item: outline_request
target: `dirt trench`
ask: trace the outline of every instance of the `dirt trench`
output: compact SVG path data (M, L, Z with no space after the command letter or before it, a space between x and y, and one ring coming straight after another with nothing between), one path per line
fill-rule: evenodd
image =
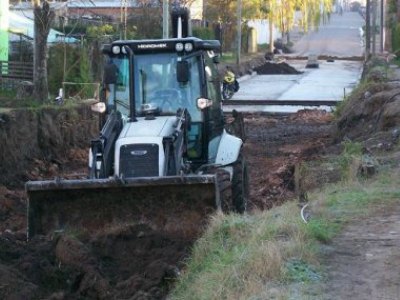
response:
M184 267L184 263L197 236L176 236L163 234L145 225L120 225L90 236L78 232L61 235L37 236L27 244L25 235L26 219L26 198L23 190L7 188L3 185L0 190L0 276L1 280L0 295L2 299L18 298L65 299L164 299L173 285L176 278ZM244 116L247 139L245 145L245 155L248 163L250 182L250 193L249 210L270 208L281 203L287 199L297 197L294 179L295 166L302 161L314 159L324 153L332 141L330 133L332 125L332 115L322 111L301 111L295 115L273 116L250 114ZM47 162L38 160L34 169L38 174L38 178L53 178L61 173L65 177L80 177L86 168L86 149L76 149L72 150L73 167L67 167L68 160L59 163L58 168L50 169Z

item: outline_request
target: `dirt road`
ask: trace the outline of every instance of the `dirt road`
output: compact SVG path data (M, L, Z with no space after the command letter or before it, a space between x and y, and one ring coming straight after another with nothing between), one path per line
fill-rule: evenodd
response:
M318 30L311 31L306 35L305 35L294 45L294 52L298 55L307 56L310 54L336 56L343 57L362 56L363 50L361 39L360 30L365 23L361 16L358 12L344 12L342 15L338 14L332 14L329 20L325 24L321 24Z
M395 300L400 298L400 207L398 203L389 207L374 207L374 213L370 216L353 220L332 243L323 247L323 255L322 264L326 272L325 284L313 285L306 294L305 299L322 299L326 300L341 299L354 299L358 300L375 299Z

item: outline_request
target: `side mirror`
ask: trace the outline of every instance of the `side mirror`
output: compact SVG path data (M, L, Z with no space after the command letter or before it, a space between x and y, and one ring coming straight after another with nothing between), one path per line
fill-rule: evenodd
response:
M177 77L177 81L181 83L187 83L189 80L189 63L186 61L178 61L177 64L177 73L176 71Z
M214 55L216 56L212 56L214 57L212 58L214 63L217 64L221 63L220 62L220 56L218 55Z

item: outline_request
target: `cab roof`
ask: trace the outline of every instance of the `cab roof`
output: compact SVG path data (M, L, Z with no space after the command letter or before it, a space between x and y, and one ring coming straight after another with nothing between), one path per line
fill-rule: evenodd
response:
M111 43L103 46L103 53L110 54L112 53L112 49L114 46L118 46L122 48L122 46L129 46L134 53L143 53L166 52L176 52L176 44L181 43L184 45L187 43L191 43L193 47L193 52L201 50L206 51L219 51L221 47L220 41L216 40L204 40L194 37L187 37L185 38L157 39L139 40L118 40Z

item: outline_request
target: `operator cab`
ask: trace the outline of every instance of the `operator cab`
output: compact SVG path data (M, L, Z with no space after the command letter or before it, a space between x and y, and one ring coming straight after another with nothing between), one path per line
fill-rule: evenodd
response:
M221 106L221 98L219 90L219 79L216 64L215 50L219 50L220 46L219 41L206 41L192 37L161 40L139 40L117 41L103 47L103 53L117 66L118 74L114 91L112 107L121 113L125 122L130 122L142 117L175 116L178 110L185 109L189 112L191 121L188 136L189 149L187 154L193 159L199 159L204 163L208 158L208 145L202 141L210 141L213 135L222 133L223 125L223 116ZM201 146L191 148L189 144L196 144ZM220 130L215 131L215 126L219 126Z

